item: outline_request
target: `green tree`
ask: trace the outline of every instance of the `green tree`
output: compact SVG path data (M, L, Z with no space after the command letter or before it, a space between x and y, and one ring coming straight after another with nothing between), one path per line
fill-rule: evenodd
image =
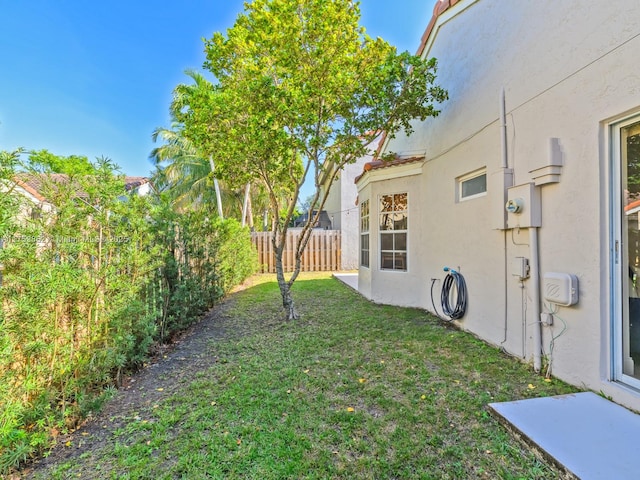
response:
M97 173L97 168L90 162L86 156L73 155L65 157L56 155L45 149L29 152L28 161L32 169L53 173L59 173L71 175L91 175Z
M300 271L300 259L310 237L312 227L324 205L328 190L321 190L321 179L328 171L330 185L343 166L370 152L372 143L383 130L391 137L401 129L409 134L412 130L411 121L437 115L433 104L447 99L446 91L435 85L436 61L422 59L407 52L400 53L383 39L371 39L360 25L359 3L352 0L256 0L248 5L225 35L218 33L206 41L207 67L217 81L198 97L188 98L177 111L177 119L184 124L184 134L214 158L220 176L235 182L260 179L269 190L277 275L287 319L297 318L291 288ZM308 217L295 248L296 266L290 277L286 280L282 265L287 229L294 214L300 189L310 176L317 188L310 204L317 205L317 215ZM284 203L276 191L284 184L290 193Z
M154 149L150 155L160 169L158 173L162 175L167 187L171 189L174 204L179 208L185 208L189 206L201 206L211 202L211 187L213 181L216 198L212 201L217 204L219 217L223 217L221 194L219 194L219 187L215 181L210 162L202 155L191 141L183 136L178 126L172 129L158 128L153 132L152 138L154 142L161 140L165 143Z
M251 229L256 224L267 223L269 204L269 194L265 185L258 178L257 182L244 172L239 175L225 176L226 180L220 183L218 178L220 170L214 162L221 158L221 151L214 148L205 148L215 143L211 136L221 132L209 126L221 117L220 112L226 104L220 91L199 72L188 70L187 74L193 83L179 85L175 88L170 113L175 120L189 117L190 136L185 135L184 125L177 121L172 126L172 130L160 128L154 132L154 142L161 138L165 144L153 150L151 156L161 168L158 173L163 177L154 179L167 185L176 199L176 206L183 208L199 208L209 205L214 201L210 194L210 184L212 180L216 194L215 202L218 207L218 216L223 217L237 216L243 225L246 219ZM282 198L287 199L287 188L277 187L275 193ZM224 137L216 137L217 142L224 142Z

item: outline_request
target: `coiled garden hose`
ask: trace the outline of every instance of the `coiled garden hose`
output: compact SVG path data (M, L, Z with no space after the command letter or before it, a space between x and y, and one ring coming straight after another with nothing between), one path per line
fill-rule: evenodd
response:
M445 315L454 320L462 318L466 312L467 302L467 293L466 284L463 276L455 270L445 266L444 271L448 272L443 282L441 293L441 299L442 309ZM452 289L455 285L456 300L453 306L451 303Z

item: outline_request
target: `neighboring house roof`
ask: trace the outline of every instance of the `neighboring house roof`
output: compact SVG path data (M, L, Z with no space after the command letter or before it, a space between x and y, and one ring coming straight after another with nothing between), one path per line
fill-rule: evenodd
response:
M324 209L320 213L318 221L312 228L320 228L327 229L332 228L332 221L328 214ZM302 227L306 223L308 218L309 212L304 212L294 220L294 227ZM316 215L318 210L314 210L311 215Z
M150 182L149 178L145 177L135 176L125 176L125 187L127 191L130 191L141 186Z
M395 159L386 161L384 160L376 160L366 163L364 166L362 174L361 174L354 179L354 183L358 183L359 180L364 176L366 172L377 169L386 168L421 161L422 161L426 158L423 156L415 156L411 157L396 157Z
M626 215L629 215L636 212L640 211L640 200L635 200L624 207L624 208Z
M49 174L27 173L20 173L14 176L15 183L38 201L43 202L47 201L46 195L47 185L52 185L54 189L56 185L67 185L70 181L70 177L65 174L53 173ZM125 176L124 179L126 191L132 191L151 182L147 177L133 176ZM76 192L77 197L84 198L88 196L85 192L81 190L78 185Z

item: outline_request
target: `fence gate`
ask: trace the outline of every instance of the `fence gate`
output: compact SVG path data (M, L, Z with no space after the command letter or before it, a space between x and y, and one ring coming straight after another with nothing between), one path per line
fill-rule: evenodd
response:
M341 269L341 232L337 230L328 230L314 229L310 237L301 259L301 271L336 271ZM275 273L275 254L272 243L272 232L252 232L252 240L257 249L259 261L262 273ZM293 271L295 264L295 246L302 230L288 230L283 255L283 268L285 272Z

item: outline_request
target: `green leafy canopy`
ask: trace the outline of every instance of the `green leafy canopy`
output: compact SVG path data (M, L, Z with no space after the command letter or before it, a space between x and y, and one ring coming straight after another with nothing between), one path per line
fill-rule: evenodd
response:
M285 218L274 223L283 227L281 232L273 232L278 257L277 233L285 233L294 212L301 186L312 177L316 188L313 204L322 209L330 185L341 168L370 152L372 143L383 131L392 136L400 130L411 133L413 119L422 119L439 114L434 104L447 99L447 92L435 84L436 61L399 52L383 39L371 39L359 24L360 17L359 2L347 0L256 0L248 5L226 34L216 33L204 43L207 60L203 66L215 76L197 95L181 95L189 86L178 86L173 107L176 118L183 126L183 133L214 159L219 176L238 181L260 180L271 190L271 213L277 217L284 207ZM311 215L295 254L301 255L315 220ZM283 206L275 193L277 187L283 185L292 192ZM297 275L294 271L289 287Z

